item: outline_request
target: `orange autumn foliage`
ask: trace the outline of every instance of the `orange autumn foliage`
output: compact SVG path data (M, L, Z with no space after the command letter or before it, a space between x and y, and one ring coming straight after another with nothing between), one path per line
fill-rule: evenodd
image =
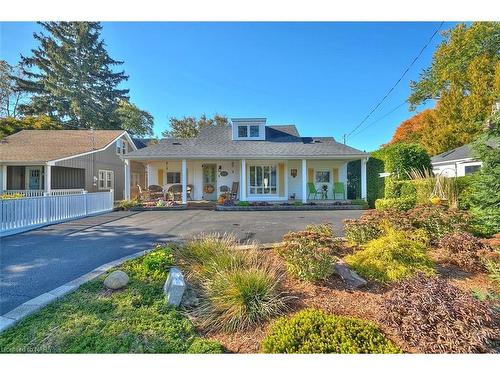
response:
M429 145L426 145L427 135L432 128L435 122L435 114L433 109L427 109L404 121L397 127L389 144L402 143L419 143L428 151Z

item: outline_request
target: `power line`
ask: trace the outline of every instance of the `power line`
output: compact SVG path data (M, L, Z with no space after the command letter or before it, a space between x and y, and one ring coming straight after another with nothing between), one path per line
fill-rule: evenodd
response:
M376 120L370 123L364 127L360 129L355 133L351 136L354 137L358 135L364 131L369 127L380 121L388 116L393 113L407 103L406 99L405 101L401 103L397 106L391 110L380 117Z
M385 100L391 93L404 77L428 46L434 37L439 31L444 23L444 21L442 21L437 29L433 33L427 42L422 48L418 54L404 71L400 77L396 82L385 95L364 118L351 132L346 135L346 138L350 136L355 131L372 115Z

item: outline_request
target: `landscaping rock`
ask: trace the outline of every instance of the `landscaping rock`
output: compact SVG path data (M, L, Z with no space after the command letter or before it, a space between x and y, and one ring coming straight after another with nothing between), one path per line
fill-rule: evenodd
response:
M342 279L348 286L350 288L359 288L366 285L368 282L361 277L354 271L350 270L347 266L343 261L340 261L335 264L334 268L334 272L339 275Z
M176 267L172 267L169 272L168 276L163 289L168 304L170 305L179 306L182 300L183 295L186 289L186 284L183 276L180 270Z
M187 284L186 290L185 291L183 295L181 304L183 307L192 308L196 307L200 304L200 300L198 295L196 291L192 288L190 284Z
M128 276L125 272L119 270L115 271L114 271L107 276L104 281L104 285L108 288L113 290L122 288L127 285L129 281L129 277Z

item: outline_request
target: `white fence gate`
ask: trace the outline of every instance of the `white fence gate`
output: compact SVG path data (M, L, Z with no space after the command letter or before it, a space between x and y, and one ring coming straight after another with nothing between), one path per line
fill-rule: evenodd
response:
M20 199L0 199L0 237L21 232L46 225L65 221L94 214L106 212L113 210L113 191L105 191L107 192L87 193L22 198Z

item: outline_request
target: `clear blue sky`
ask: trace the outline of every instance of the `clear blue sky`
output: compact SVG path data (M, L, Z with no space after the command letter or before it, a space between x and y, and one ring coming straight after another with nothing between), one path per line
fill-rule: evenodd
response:
M125 23L103 23L102 35L112 58L125 61L123 68L130 77L126 85L130 90L131 101L154 116L156 136L168 127L168 118L173 117L225 114L229 117L267 117L269 124L296 124L303 136L333 136L340 141L343 134L351 131L384 95L418 53L440 22L400 23ZM0 57L12 64L18 63L20 53L27 55L36 44L31 34L41 28L34 23L0 23ZM369 151L388 141L399 123L412 115L404 104L390 115L348 140L349 145ZM378 119L402 103L409 96L409 79L417 79L423 68L429 66L433 52L442 37L438 35L404 79L379 109L361 128ZM451 28L453 23L444 23L443 29Z

